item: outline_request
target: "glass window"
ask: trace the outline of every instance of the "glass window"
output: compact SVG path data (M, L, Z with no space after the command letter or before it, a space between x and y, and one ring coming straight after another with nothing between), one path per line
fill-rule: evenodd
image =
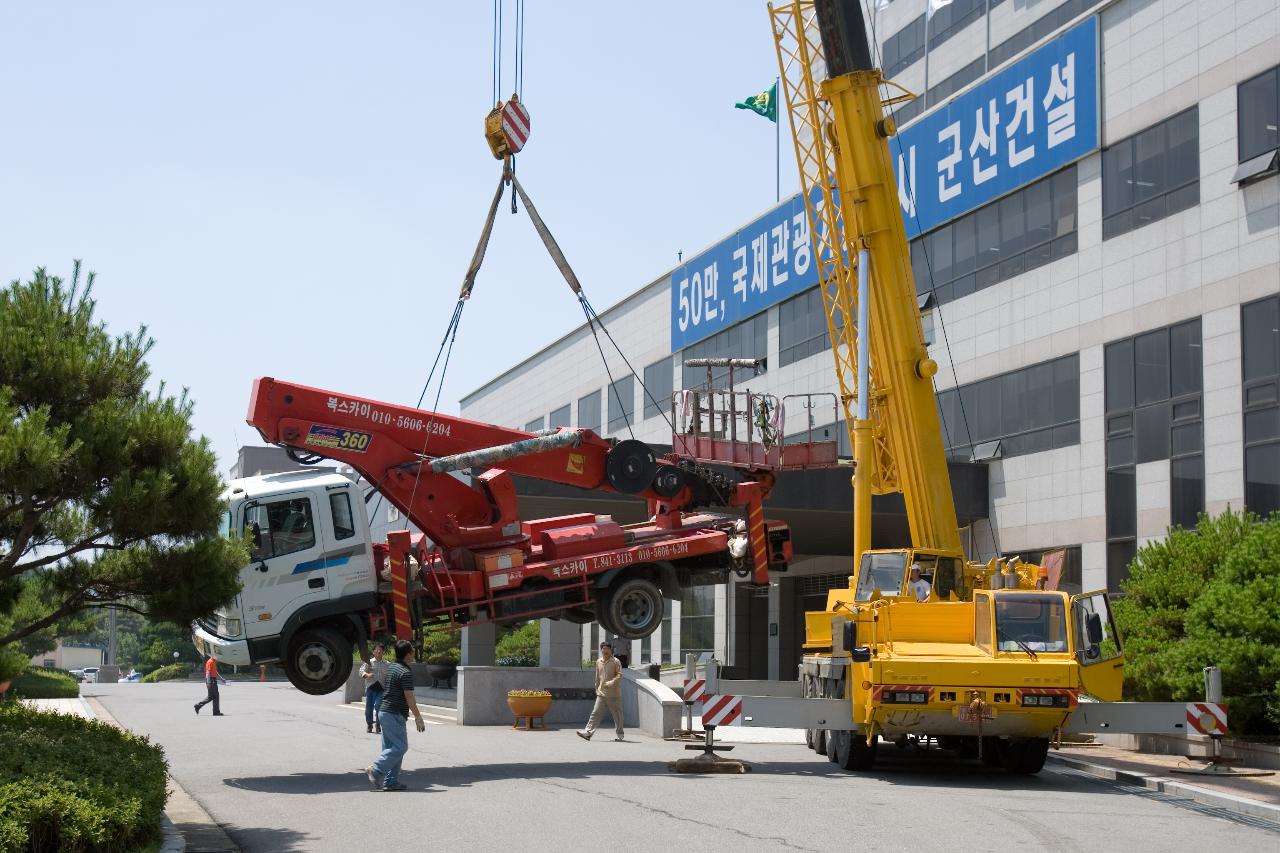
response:
M1263 516L1280 511L1280 441L1251 447L1245 448L1245 505L1251 511Z
M786 365L829 349L830 345L821 291L816 287L780 304L779 309L779 360L781 365Z
M696 654L714 651L715 628L715 587L711 585L699 585L684 588L681 595L680 642L682 655L691 653Z
M296 498L266 503L252 503L245 508L244 529L253 539L251 557L255 560L264 560L308 549L316 544L314 522L310 500L306 498Z
M674 379L672 360L669 356L646 367L643 374L644 418L654 417L670 411Z
M1103 238L1108 239L1197 204L1199 200L1198 108L1194 107L1103 150Z
M975 607L975 644L989 654L992 653L992 618L991 597L990 593L975 593L974 597Z
M1076 639L1076 650L1081 653L1082 662L1087 665L1113 659L1121 654L1122 646L1118 632L1116 631L1106 595L1096 594L1078 599L1075 603Z
M221 512L219 519L218 535L223 538L230 538L232 533L233 525L231 509L227 508Z
M1075 354L938 393L938 404L945 446L954 455L963 455L973 443L998 439L1002 440L1002 454L1007 457L1036 452L1078 443L1079 399L1079 356Z
M1068 652L1068 643L1065 600L1057 596L1027 593L1002 593L993 596L995 616L996 647L1000 652Z
M1238 160L1243 162L1280 147L1280 66L1241 83L1238 88Z
M1136 542L1132 539L1128 540L1109 542L1107 546L1107 563L1108 589L1112 591L1120 591L1122 582L1129 578L1129 566L1136 554Z
M545 417L541 416L526 423L524 427L524 431L529 432L538 432L545 429Z
M1280 297L1270 297L1242 306L1242 322L1243 374L1246 382L1269 376L1280 374Z
M925 16L921 15L896 33L885 40L882 55L885 76L892 77L924 55L925 41Z
M577 409L578 414L577 427L593 430L598 433L601 431L602 420L601 401L601 392L597 390L579 399Z
M608 400L609 422L609 431L613 432L627 428L634 420L635 398L634 375L629 375L612 383Z
M356 533L349 492L344 491L336 493L329 494L329 500L336 541L353 537Z
M1133 360L1134 356L1133 339L1108 344L1105 349L1105 389L1106 411L1110 412L1132 408L1135 400Z
M1170 406L1166 403L1160 403L1137 409L1135 414L1136 436L1136 461L1140 463L1169 458L1170 444Z
M570 405L566 405L550 413L548 427L555 428L571 426L571 422Z
M906 553L874 553L864 554L859 568L856 601L870 601L874 591L878 590L882 596L895 596L900 594L906 567Z
M1203 456L1197 455L1183 458L1176 458L1171 461L1171 523L1190 530L1195 527L1199 514L1204 511L1204 471Z
M928 45L930 51L985 14L986 0L953 0L953 2L938 6L929 19L928 28L929 32Z
M1170 333L1171 396L1177 397L1192 393L1199 393L1202 389L1202 354L1200 321L1199 320L1171 327Z
M681 361L693 358L728 357L757 359L767 357L767 314L761 313L684 349L681 354ZM682 366L682 387L690 389L704 386L706 382L706 368L688 368ZM723 387L727 384L728 368L717 368L712 370L712 383L717 387ZM749 371L735 369L735 383L749 378ZM759 371L763 372L766 368L762 366Z
M1169 399L1170 394L1169 361L1169 337L1167 329L1161 329L1136 337L1134 343L1135 379L1136 402L1140 405Z
M1136 485L1135 470L1131 467L1106 472L1107 538L1130 537L1136 535Z

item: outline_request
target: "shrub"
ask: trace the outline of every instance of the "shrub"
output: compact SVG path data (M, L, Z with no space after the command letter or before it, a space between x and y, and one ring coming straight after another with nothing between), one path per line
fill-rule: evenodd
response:
M421 659L428 664L457 664L460 660L460 649L461 637L460 632L443 629L428 632L424 638L421 653Z
M441 666L452 665L456 666L460 661L460 655L459 651L453 649L433 654L427 656L424 662L430 665L439 665Z
M551 698L552 695L549 690L541 689L513 689L508 691L507 695L511 698Z
M29 665L29 658L15 645L0 647L0 682L13 680L25 671Z
M505 633L498 641L495 648L496 664L500 666L538 666L540 661L540 623L535 620L523 624Z
M155 670L144 676L142 680L143 683L154 683L167 680L184 679L188 677L191 671L190 665L183 663L178 663L165 666Z
M1116 619L1125 641L1127 698L1154 701L1181 701L1203 699L1203 666L1221 666L1231 731L1243 734L1272 733L1280 717L1280 514L1261 522L1254 515L1228 511L1217 517L1202 516L1195 530L1173 529L1167 539L1140 548L1123 587L1126 594L1116 605Z
M56 698L73 698L79 696L79 685L75 678L68 673L59 670L31 668L14 679L9 692L14 697L33 699Z
M65 851L69 853L139 849L158 840L166 797L167 765L161 749L141 737L105 724L70 715L40 712L17 702L0 709L0 743L22 747L0 750L0 851Z

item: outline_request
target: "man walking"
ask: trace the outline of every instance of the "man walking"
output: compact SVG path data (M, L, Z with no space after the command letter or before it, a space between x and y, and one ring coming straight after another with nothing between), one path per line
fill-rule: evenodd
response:
M365 715L368 733L382 732L378 710L383 698L389 664L384 659L384 647L380 644L375 644L372 651L373 659L361 665L360 676L364 682L365 692Z
M425 723L416 702L412 673L409 667L414 661L414 649L410 642L401 639L395 645L396 662L388 666L384 684L385 692L380 705L379 714L382 736L382 750L376 762L366 768L366 774L374 791L403 791L408 787L398 781L403 757L408 750L407 731L407 718L410 711L415 716L417 732L425 732Z
M577 732L577 735L585 740L590 740L603 718L604 711L607 707L615 725L616 741L624 741L624 734L621 695L622 668L620 662L614 655L611 643L606 641L600 644L600 656L596 663L595 684L597 698L586 728Z
M218 683L226 683L226 679L221 677L218 671L216 659L211 655L206 658L204 667L207 692L207 699L194 704L195 714L199 714L202 707L211 702L213 706L213 716L221 716Z

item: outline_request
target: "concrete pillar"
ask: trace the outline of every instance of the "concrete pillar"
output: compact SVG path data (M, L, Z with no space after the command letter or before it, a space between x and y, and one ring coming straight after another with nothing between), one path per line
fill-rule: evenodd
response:
M713 646L716 658L724 664L728 664L730 660L727 641L728 611L727 606L728 584L716 584L714 588L713 601L714 624L713 631Z
M461 666L495 666L496 626L492 623L463 627L461 641Z
M554 620L545 618L540 620L540 649L539 664L543 667L576 667L581 665L581 631L579 626L565 620Z

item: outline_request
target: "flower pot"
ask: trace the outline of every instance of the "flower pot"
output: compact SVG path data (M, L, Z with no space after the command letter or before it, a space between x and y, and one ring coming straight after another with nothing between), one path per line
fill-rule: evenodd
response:
M531 729L535 718L542 720L542 728L546 728L544 719L551 706L553 699L549 696L537 696L533 697L521 696L507 696L507 703L515 718L515 727L520 728L520 722L523 718L527 723L522 728Z
M432 682L432 687L436 687L439 680L444 680L447 688L451 686L451 680L455 677L457 670L457 664L432 664L428 663L426 667L428 676Z

